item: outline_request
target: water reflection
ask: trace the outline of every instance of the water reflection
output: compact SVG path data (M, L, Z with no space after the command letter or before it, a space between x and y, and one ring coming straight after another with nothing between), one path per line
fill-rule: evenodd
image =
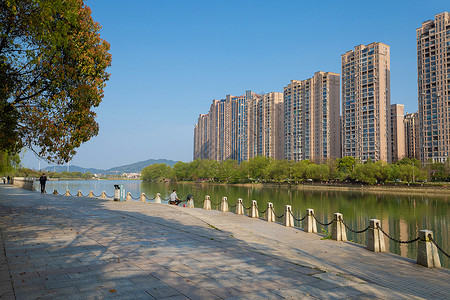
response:
M324 223L331 221L335 212L342 212L345 223L356 231L367 227L371 218L381 219L383 230L395 238L402 241L415 239L420 229L428 229L433 231L437 243L446 251L450 252L449 233L450 210L447 197L423 195L400 195L392 193L343 192L333 191L308 190L295 187L265 186L245 186L203 184L147 183L139 181L104 181L48 181L46 190L50 193L56 189L60 194L64 194L67 188L74 196L79 189L86 196L91 189L98 196L103 190L109 195L113 195L114 184L123 184L126 191L137 197L143 192L150 198L154 197L156 193L160 193L163 198L167 198L173 189L176 189L180 199L186 199L187 194L193 194L196 200L202 201L206 195L210 195L212 204L219 204L222 197L226 196L230 205L235 205L238 198L242 198L245 207L251 206L251 200L257 200L260 210L265 210L268 202L273 202L276 215L283 215L285 205L291 205L294 216L298 219L304 216L307 208L312 208L320 221ZM385 238L388 251L416 260L417 242L410 244L400 244ZM366 244L366 234L356 234L348 231L348 240L361 244ZM443 266L450 268L450 260L440 253L441 261ZM296 226L303 227L300 222L295 221ZM318 225L318 231L322 232L322 226ZM217 209L217 205L211 205Z

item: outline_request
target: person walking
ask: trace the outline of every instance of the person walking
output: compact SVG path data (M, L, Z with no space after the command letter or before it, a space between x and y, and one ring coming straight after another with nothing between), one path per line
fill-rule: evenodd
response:
M8 175L7 178L7 183L10 184L11 177Z
M41 187L41 193L45 193L45 186L47 179L46 175L43 173L41 177L40 176L39 180Z
M170 194L169 204L176 205L177 205L181 202L177 195L175 188L172 193L173 194Z
M6 184L6 178L5 175L2 179L4 184Z

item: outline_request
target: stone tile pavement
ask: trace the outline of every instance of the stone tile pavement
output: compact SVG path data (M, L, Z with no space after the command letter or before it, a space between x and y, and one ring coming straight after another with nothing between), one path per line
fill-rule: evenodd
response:
M8 185L0 185L0 299L174 299L445 299L450 299L450 272L446 269L430 269L419 266L413 261L389 253L373 253L356 244L322 240L320 235L306 233L301 230L233 214L150 203L122 202L90 198L57 196L28 191Z

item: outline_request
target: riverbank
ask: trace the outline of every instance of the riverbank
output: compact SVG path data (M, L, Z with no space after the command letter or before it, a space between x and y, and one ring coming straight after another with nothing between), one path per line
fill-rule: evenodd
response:
M57 196L32 192L6 185L0 187L0 242L5 250L0 254L1 266L5 266L0 288L9 299L61 298L82 299L104 298L163 299L171 297L175 299L301 299L305 298L324 299L445 299L450 293L450 272L446 269L430 269L418 265L412 260L388 253L373 253L354 243L323 240L320 234L310 234L298 229L230 213L134 201L122 202L91 198Z
M436 185L426 186L428 185L421 186L413 185L409 186L405 185L379 185L375 186L367 185L360 185L352 184L354 185L336 184L326 183L320 184L316 183L298 184L286 184L264 183L222 183L200 182L185 181L181 183L203 185L213 184L225 186L227 185L245 187L249 188L252 187L281 187L301 190L322 191L351 192L356 192L380 194L380 193L387 194L396 193L406 195L415 195L450 196L450 185Z

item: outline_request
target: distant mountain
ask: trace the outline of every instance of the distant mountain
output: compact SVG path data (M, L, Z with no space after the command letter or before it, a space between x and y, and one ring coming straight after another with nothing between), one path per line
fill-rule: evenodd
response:
M116 167L107 170L108 174L119 173L138 173L144 168L151 165L155 164L159 164L163 163L172 166L176 164L177 162L172 160L160 159L149 159L149 160L137 162L132 164Z
M48 171L62 172L69 170L71 172L80 172L82 173L89 172L93 174L111 174L134 173L139 173L144 168L150 165L163 163L171 166L176 165L177 161L162 159L149 159L149 160L137 162L132 164L116 167L106 170L91 168L85 168L74 165L70 165L69 167L65 166L51 166L47 167L42 171L50 172Z
M69 168L66 164L66 166L49 166L43 169L43 171L50 172L64 172L69 170L69 172L79 172L84 173L89 172L93 174L105 174L105 170L98 169L92 168L85 168L74 165L70 165Z

